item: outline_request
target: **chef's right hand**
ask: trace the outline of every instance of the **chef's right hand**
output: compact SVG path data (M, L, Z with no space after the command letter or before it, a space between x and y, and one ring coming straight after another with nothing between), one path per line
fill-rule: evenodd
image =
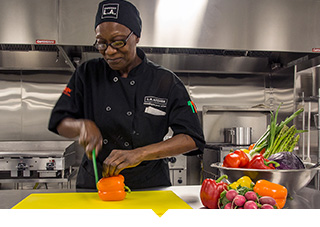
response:
M90 120L84 119L81 124L79 138L79 144L83 146L85 150L87 156L91 161L92 159L92 152L94 148L96 151L96 156L101 149L102 147L102 143L103 141L101 133L99 129L94 122Z

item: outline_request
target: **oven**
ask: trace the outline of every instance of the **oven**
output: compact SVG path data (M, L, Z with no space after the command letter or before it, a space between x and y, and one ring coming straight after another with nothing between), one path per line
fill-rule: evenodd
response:
M15 188L17 189L24 184L33 184L37 185L44 182L47 188L47 183L56 183L62 187L64 183L71 187L71 178L75 175L76 171L74 167L76 151L75 150L72 142L50 141L8 141L0 143L0 183L13 183Z

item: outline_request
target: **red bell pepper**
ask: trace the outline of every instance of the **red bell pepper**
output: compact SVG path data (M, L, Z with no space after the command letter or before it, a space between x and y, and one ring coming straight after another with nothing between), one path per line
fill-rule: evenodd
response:
M263 155L259 154L256 154L251 160L246 167L246 168L255 169L274 169L279 166L279 163L278 163L274 161L270 161L264 158ZM275 167L273 165L274 163Z
M219 182L224 178L229 178L225 175L220 176L216 181L212 179L208 178L203 181L200 192L200 198L203 205L208 208L213 209L217 209L218 207L218 203L220 198L220 194L225 190L228 190L228 184L224 182Z
M249 162L249 159L245 152L244 152L241 150L237 150L233 152L228 154L224 159L223 164L224 167L237 168L245 167Z
M249 162L250 160L246 153L244 151L240 150L235 150L234 153L239 155L240 159L240 163L239 167L242 168L240 167L245 167Z
M241 164L241 160L239 155L235 153L229 153L229 154L225 156L223 163L223 165L224 167L239 168L240 164Z

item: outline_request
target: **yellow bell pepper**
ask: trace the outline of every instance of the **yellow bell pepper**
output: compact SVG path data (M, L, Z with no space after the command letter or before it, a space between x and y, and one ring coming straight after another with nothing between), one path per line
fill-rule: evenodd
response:
M228 186L231 187L233 189L237 189L238 186L246 187L250 188L253 187L253 183L251 179L247 176L244 176L240 178L235 182L234 182Z
M247 149L239 149L241 150L247 154L249 154L250 151Z

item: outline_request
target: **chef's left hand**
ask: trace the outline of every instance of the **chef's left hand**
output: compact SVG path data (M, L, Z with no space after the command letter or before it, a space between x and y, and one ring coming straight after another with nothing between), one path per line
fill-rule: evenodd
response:
M104 161L103 164L103 174L102 172L103 177L107 177L114 176L118 175L123 169L128 168L134 167L140 164L143 160L141 153L136 150L118 150L114 149L110 154Z

